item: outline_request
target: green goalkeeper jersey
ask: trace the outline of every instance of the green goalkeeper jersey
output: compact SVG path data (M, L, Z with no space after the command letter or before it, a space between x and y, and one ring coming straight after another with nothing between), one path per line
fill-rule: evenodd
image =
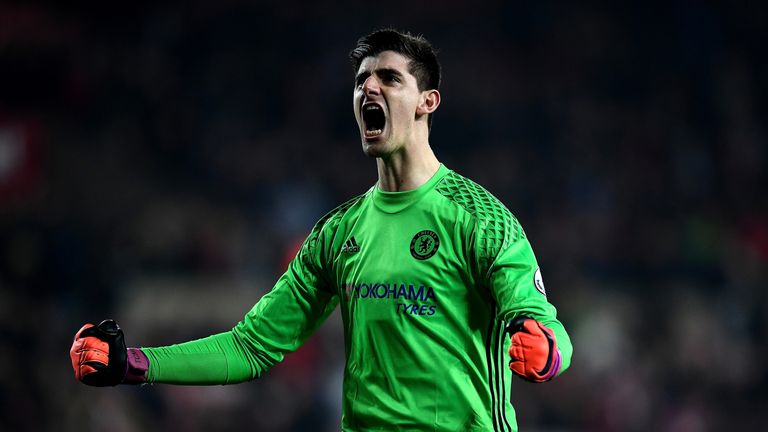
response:
M536 259L520 224L504 205L483 188L441 165L436 174L420 188L404 192L385 192L376 187L336 208L318 222L284 275L232 331L173 346L143 349L150 359L148 381L184 384L229 384L253 379L301 345L339 304L344 325L346 363L343 388L343 430L356 431L368 430L515 431L515 413L510 401L512 374L508 366L506 325L519 315L530 316L554 331L562 357L561 373L571 364L571 341L547 299Z

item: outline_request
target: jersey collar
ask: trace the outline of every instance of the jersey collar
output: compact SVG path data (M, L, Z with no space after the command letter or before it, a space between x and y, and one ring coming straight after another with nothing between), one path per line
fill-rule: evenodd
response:
M441 163L436 173L426 182L418 188L406 191L396 192L390 192L382 191L378 184L373 187L373 201L377 208L386 213L397 213L417 202L437 184L450 170Z

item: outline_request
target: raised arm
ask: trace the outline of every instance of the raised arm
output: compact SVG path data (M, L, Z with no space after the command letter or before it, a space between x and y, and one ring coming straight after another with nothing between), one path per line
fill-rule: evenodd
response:
M294 351L322 324L339 302L326 276L323 262L324 226L325 217L315 227L296 257L271 291L259 300L256 304L232 330L197 340L174 345L152 348L125 348L122 331L113 321L103 323L97 327L87 323L76 335L70 354L76 378L85 384L102 386L148 382L199 385L230 384L254 379L283 359L285 354Z

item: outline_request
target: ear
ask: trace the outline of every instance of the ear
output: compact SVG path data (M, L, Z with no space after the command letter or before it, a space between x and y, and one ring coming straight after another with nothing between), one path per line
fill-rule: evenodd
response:
M430 114L436 110L440 104L441 96L438 90L433 89L422 92L420 102L417 108L416 113L420 116Z

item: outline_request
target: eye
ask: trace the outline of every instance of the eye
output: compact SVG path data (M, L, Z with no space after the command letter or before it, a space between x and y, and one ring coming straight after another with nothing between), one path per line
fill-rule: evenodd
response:
M395 74L389 73L390 74L385 74L383 78L385 82L390 82L400 83L400 81L399 77Z
M355 80L355 86L358 87L362 86L363 84L370 75L368 74L361 74L357 76Z

